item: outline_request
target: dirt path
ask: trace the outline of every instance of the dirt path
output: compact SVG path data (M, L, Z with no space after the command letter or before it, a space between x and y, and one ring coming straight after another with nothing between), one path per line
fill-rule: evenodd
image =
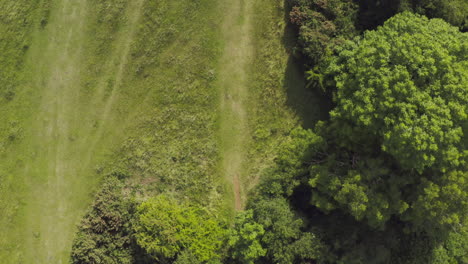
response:
M235 207L236 210L241 210L243 206L242 191L242 185L243 161L249 136L245 104L248 94L248 78L247 67L252 57L253 49L250 37L251 35L251 18L252 0L233 0L227 2L224 10L225 20L223 29L225 44L224 54L220 62L220 71L219 75L220 85L222 89L220 102L221 118L221 127L222 165L223 173L228 181L232 183L233 187Z

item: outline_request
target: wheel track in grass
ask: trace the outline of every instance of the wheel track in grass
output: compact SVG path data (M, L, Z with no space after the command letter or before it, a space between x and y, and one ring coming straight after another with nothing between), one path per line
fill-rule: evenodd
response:
M245 104L248 97L248 75L247 68L252 59L254 48L251 40L252 28L252 6L253 2L250 0L234 0L227 1L224 7L225 21L222 29L225 46L223 55L220 61L219 76L219 85L221 89L220 108L220 136L222 164L222 172L228 182L232 184L232 190L234 198L234 207L237 211L242 210L243 206L242 182L244 169L243 165L249 138L249 132L247 116L247 112Z
M129 3L126 12L127 22L117 40L117 49L112 54L107 67L105 77L111 76L113 82L110 93L106 98L105 91L109 79L105 78L101 78L98 84L95 104L101 109L96 121L99 121L99 128L93 133L89 133L86 140L82 142L87 145L89 150L86 155L85 166L88 166L91 162L93 155L92 151L103 137L106 129L109 129L109 123L116 120L111 120L112 108L118 99L118 94L119 90L123 84L125 70L128 63L131 49L131 45L137 31L137 25L142 15L144 0L134 0Z

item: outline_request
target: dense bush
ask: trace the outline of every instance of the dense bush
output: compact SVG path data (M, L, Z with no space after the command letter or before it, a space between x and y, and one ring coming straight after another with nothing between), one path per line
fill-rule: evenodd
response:
M263 226L255 222L253 218L253 214L252 210L247 210L247 211L239 213L236 217L233 228L229 230L229 238L228 243L231 249L230 257L236 261L236 263L247 264L254 264L259 257L265 256L266 252L260 242L265 232Z
M358 127L377 135L382 141L383 149L397 158L404 166L422 170L437 163L441 169L445 166L456 166L463 162L461 139L463 134L462 125L467 121L466 106L468 99L468 74L465 70L468 62L467 45L467 34L461 34L454 28L439 20L430 20L406 13L389 20L384 26L375 31L366 33L364 39L348 44L330 66L330 73L335 77L337 89L337 107L332 113L333 119L342 119L349 120ZM349 134L347 130L342 134Z
M351 39L366 30L372 30L383 24L389 18L402 11L410 11L424 15L430 18L441 18L464 31L468 31L468 1L464 0L403 0L399 1L385 0L365 0L361 1L345 0L289 0L291 10L289 17L292 24L298 27L298 49L305 59L308 70L308 77L312 86L323 88L332 88L326 82L324 74L326 61L335 54L345 41Z
M136 204L132 200L127 198L123 193L124 184L115 177L109 177L105 181L94 202L90 210L86 215L78 227L79 231L73 243L71 262L75 264L118 264L147 263L144 261L145 255L136 246L133 239L132 220Z
M304 221L297 217L286 199L280 197L276 198L259 199L250 205L254 213L254 220L266 230L261 240L262 245L266 250L266 256L257 263L276 263L280 264L297 263L305 263L312 260L321 258L326 253L326 249L318 237L314 233L306 231Z
M441 18L464 31L468 31L468 1L464 0L402 0L401 3L401 9L409 9L432 18Z
M292 10L290 13L290 19L292 23L298 26L299 30L298 40L301 52L309 59L311 65L315 65L319 64L328 56L332 55L336 48L345 42L344 41L354 36L357 32L354 26L357 12L357 7L352 0L291 0Z
M205 209L194 205L181 204L165 195L160 195L138 205L135 228L137 243L156 259L164 263L176 260L180 256L179 262L185 261L186 258L194 258L200 262L214 261L220 258L220 251L226 239L226 231L219 221Z
M258 186L257 190L262 196L275 198L274 197L288 196L292 195L295 188L301 184L301 176L308 175L308 169L305 165L314 160L313 157L320 149L320 148L325 142L323 138L310 131L297 128L292 131L290 135L286 138L281 146L281 151L278 152L275 161L277 165L265 171L266 177L263 178L263 183Z

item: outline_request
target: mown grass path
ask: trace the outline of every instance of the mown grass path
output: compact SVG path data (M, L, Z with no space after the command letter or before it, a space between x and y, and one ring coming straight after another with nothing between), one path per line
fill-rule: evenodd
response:
M234 206L236 210L241 210L243 206L241 185L240 180L244 170L243 165L249 137L249 130L248 126L247 113L245 105L248 95L248 76L247 67L252 58L254 48L251 41L252 25L251 16L252 4L252 0L236 0L232 1L226 1L225 12L225 19L223 27L224 40L225 46L224 53L220 61L219 85L222 89L220 103L221 123L220 121L221 141L222 171L228 182L232 183L234 198Z
M19 253L22 263L68 263L72 240L76 225L90 201L92 191L100 180L95 174L96 156L101 149L112 148L107 130L114 129L106 120L114 120L111 110L115 100L114 92L122 83L123 74L143 0L133 1L128 5L126 14L129 18L116 39L117 48L109 61L104 78L113 79L112 95L102 99L102 91L99 86L93 93L93 98L100 99L98 103L84 100L80 93L82 89L81 77L87 71L83 56L85 46L89 7L87 1L57 0L53 4L50 21L45 30L36 36L34 46L30 54L29 65L32 77L31 85L39 90L40 100L38 109L34 114L30 137L25 139L27 151L32 154L22 173L29 192L24 202L25 206L23 217L17 224L23 226L23 241ZM99 129L93 127L92 123L100 123ZM102 147L103 142L109 143L106 147Z
M32 66L33 80L33 85L41 90L41 99L39 108L35 115L35 121L32 125L33 132L30 141L30 146L34 155L27 163L24 177L29 185L29 195L26 201L26 210L24 255L23 260L30 263L63 263L67 261L66 254L70 246L70 236L73 232L79 206L77 200L85 194L81 188L80 183L86 179L77 180L81 170L80 162L72 135L78 114L76 111L79 87L78 82L80 73L82 45L87 10L85 1L64 0L56 3L45 37L47 38L38 50L33 51L30 60L39 64Z

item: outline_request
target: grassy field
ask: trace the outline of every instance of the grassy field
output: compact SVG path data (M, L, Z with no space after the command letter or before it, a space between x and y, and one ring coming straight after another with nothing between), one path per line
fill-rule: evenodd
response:
M0 225L2 230L0 238L0 263L16 263L20 256L18 249L22 243L22 234L23 230L20 219L20 209L24 207L25 197L28 192L24 175L19 171L23 170L30 154L26 147L21 142L27 137L29 132L25 128L33 119L31 115L32 110L37 104L38 96L35 90L26 85L24 69L26 62L26 55L31 48L32 36L37 24L47 20L47 1L13 1L1 0L0 5L0 18L2 22L0 29L0 77L0 112L0 161Z
M252 1L183 0L175 1L115 0L97 1L48 0L16 1L0 0L0 17L4 22L1 27L0 86L0 212L0 263L67 263L75 226L90 202L103 176L115 172L129 175L128 186L141 198L163 192L202 204L228 217L243 207L249 190L256 182L264 166L274 158L273 151L285 135L298 124L311 125L319 116L321 106L315 96L305 90L300 69L291 57L291 46L284 19L285 9L282 2L271 0ZM304 111L306 105L314 105L316 110Z
M113 135L102 140L105 128L104 124L97 132L91 125L103 120L113 120L110 116L93 116L86 112L100 113L101 109L85 98L91 94L93 98L97 98L97 92L84 90L81 82L87 74L88 64L85 59L91 50L85 44L90 28L105 26L92 19L97 16L94 12L103 8L98 6L92 10L92 3L69 1L61 1L43 2L37 1L30 15L33 21L29 37L31 44L22 59L23 65L15 96L3 106L2 113L10 114L17 124L19 134L6 154L10 159L3 160L2 165L7 168L10 178L5 180L14 196L2 192L2 204L17 205L7 214L2 215L2 221L7 223L1 245L2 255L0 259L6 263L34 262L39 263L67 263L70 242L76 221L90 200L89 195L98 182L93 164L112 147L110 139L119 140ZM23 3L13 8L20 8L33 4ZM121 28L131 27L131 23ZM125 42L126 35L120 41ZM49 14L45 19L43 13Z

